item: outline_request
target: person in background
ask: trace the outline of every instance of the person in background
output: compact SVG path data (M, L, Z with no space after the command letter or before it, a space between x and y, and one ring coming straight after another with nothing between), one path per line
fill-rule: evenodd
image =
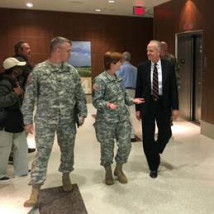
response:
M21 88L25 91L26 82L29 75L32 71L33 67L30 63L31 55L31 48L29 44L27 42L23 41L18 41L14 46L14 50L15 54L13 57L22 62L26 62L25 66L23 66L23 70L22 75L20 75L17 79ZM36 152L34 151L37 149L33 148L28 148L28 153ZM13 160L13 156L11 152L9 159L12 163ZM23 100L22 101L23 103Z
M17 80L17 77L22 74L22 67L25 66L26 62L20 62L16 58L10 57L5 59L3 63L4 72L0 76L0 106L1 110L5 112L4 118L1 118L0 131L0 183L5 183L11 180L6 175L6 170L10 153L12 147L13 153L13 157L14 161L13 163L15 176L23 176L28 175L28 156L26 135L24 129L23 117L21 111L21 98L24 92L20 87Z
M65 61L70 57L71 47L71 41L63 37L54 37L50 43L50 57L45 61L37 65L29 76L26 88L24 100L22 108L24 119L25 129L27 133L34 133L33 122L33 116L34 108L36 108L35 125L35 136L37 152L32 164L31 177L30 185L32 185L32 191L29 200L25 201L24 206L27 207L32 207L38 204L39 191L46 179L46 175L48 162L54 141L55 133L57 136L57 141L61 152L61 156L59 170L62 174L62 185L64 191L72 191L72 184L70 178L70 172L73 171L74 159L74 148L76 132L76 119L78 119L78 124L82 125L87 114L86 98L81 85L80 77L76 69Z
M148 60L143 63L138 67L138 71L136 89L136 97L142 97L145 99L145 103L136 106L136 115L137 119L142 121L143 139L143 144L144 152L146 156L150 171L150 177L155 179L158 175L158 169L160 162L160 154L162 154L172 134L171 129L170 121L171 113L174 119L178 118L179 113L178 109L179 109L177 85L174 65L165 60L160 58L161 46L160 42L155 40L151 40L147 46L147 54ZM157 139L154 139L155 131L155 123L157 124L158 130L158 135Z
M104 65L105 71L100 74L94 79L93 84L93 88L92 101L94 106L97 110L97 112L94 125L97 139L100 144L101 148L101 164L105 169L105 182L108 186L114 184L111 165L112 165L114 156L114 140L116 139L118 148L117 153L115 158L116 164L114 175L118 177L119 182L124 184L128 182L127 176L124 173L122 169L123 164L126 163L131 149L131 143L130 139L131 131L130 114L127 105L132 105L135 103L142 103L144 99L138 98L132 98L128 96L128 94L121 86L122 79L118 77L115 73L121 66L121 60L122 56L121 53L115 52L106 52L104 55Z
M117 75L122 78L122 85L123 89L125 89L130 97L133 98L134 98L135 94L136 82L137 72L137 68L130 63L131 59L131 54L128 52L123 52L122 55L122 65L121 65L119 70L117 72L116 70L116 75ZM136 142L135 131L133 124L133 121L131 115L131 110L130 113L130 119L132 127L131 136L131 142Z
M160 42L161 46L161 50L160 54L161 58L166 60L173 64L175 67L175 71L177 83L178 89L180 88L181 79L180 72L180 68L179 64L178 64L176 59L175 56L168 52L168 44L164 41L162 41Z
M162 41L160 42L161 46L161 50L160 55L162 59L166 60L171 63L175 66L175 71L177 84L178 90L180 89L181 79L180 72L180 68L179 64L178 64L176 59L175 56L168 52L168 44L164 41ZM171 127L173 124L173 119L171 116Z
M25 87L28 76L32 71L33 67L30 63L29 61L31 58L31 48L29 44L24 41L19 41L14 45L14 49L15 55L13 57L20 61L25 62L26 62L25 66L23 66L23 71L22 75L18 78L19 83L22 89L25 89Z

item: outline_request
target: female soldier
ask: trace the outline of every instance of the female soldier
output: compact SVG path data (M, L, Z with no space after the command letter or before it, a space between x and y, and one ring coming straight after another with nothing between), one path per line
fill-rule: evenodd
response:
M128 157L131 149L131 143L130 139L131 131L131 125L129 117L129 112L127 106L134 104L139 104L145 101L141 98L137 98L133 99L129 97L127 93L122 89L121 84L122 79L116 76L115 72L120 68L122 55L117 52L106 52L104 55L104 65L105 71L103 72L94 79L93 88L93 104L97 110L96 120L94 125L97 139L100 143L101 147L101 165L104 166L106 173L105 178L105 182L108 186L114 184L112 173L111 164L113 163L114 153L114 139L116 139L118 148L117 153L115 159L117 164L114 173L115 176L117 176L120 183L127 183L128 179L122 170L122 165L127 162Z

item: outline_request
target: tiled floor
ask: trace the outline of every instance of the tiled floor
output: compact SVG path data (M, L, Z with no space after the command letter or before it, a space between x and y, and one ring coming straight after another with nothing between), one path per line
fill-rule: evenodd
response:
M117 182L112 186L106 186L104 183L104 173L103 168L99 165L100 149L95 137L93 126L94 118L90 115L95 112L94 108L89 103L89 115L85 122L85 125L78 130L75 151L75 169L71 177L73 182L78 184L81 194L89 214L191 214L214 214L214 204L214 141L204 136L200 135L200 127L188 122L182 121L174 122L173 131L173 136L161 158L162 161L158 178L156 179L151 179L148 174L148 170L146 160L142 150L141 142L132 143L132 149L128 163L124 167L129 179L129 183L124 185ZM27 214L30 210L23 207L23 203L29 196L31 188L27 185L29 177L12 178L10 185L0 185L0 214ZM59 149L57 144L55 143L49 163L47 180L43 188L52 187L61 185L61 175L57 170L59 163ZM138 136L141 136L141 126L135 119L134 121ZM8 175L12 176L12 167L9 165ZM33 154L29 154L29 162L32 161Z

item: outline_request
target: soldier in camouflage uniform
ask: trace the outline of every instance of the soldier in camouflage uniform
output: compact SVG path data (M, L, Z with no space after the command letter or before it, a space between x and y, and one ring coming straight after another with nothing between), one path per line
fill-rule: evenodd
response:
M32 164L31 178L30 185L32 185L32 192L29 200L24 203L25 208L37 205L39 190L46 178L47 166L54 140L55 132L57 135L57 139L61 152L61 162L58 170L63 173L62 178L63 187L64 191L72 191L72 185L69 176L70 172L73 170L74 158L74 146L76 131L75 121L78 113L79 124L82 125L87 114L86 102L85 95L82 89L80 78L76 69L67 63L65 62L70 55L71 43L68 39L61 37L56 37L51 42L50 48L51 54L49 59L37 65L33 70L29 77L22 109L24 117L25 128L27 132L32 133L33 131L33 117L34 105L36 101L35 130L35 136L37 149L37 153Z
M170 54L168 51L168 44L164 41L162 41L160 42L161 46L161 51L160 55L162 59L164 59L168 61L175 66L175 71L177 83L178 89L180 88L181 77L180 72L180 68L179 64L178 64L176 59L174 55Z
M178 89L180 89L181 81L180 67L175 57L175 56L168 52L168 44L164 41L162 41L160 42L161 46L161 50L160 54L161 58L166 60L175 66L175 70L177 85ZM173 124L173 119L171 116L171 127Z
M114 139L116 139L118 148L117 153L115 159L117 164L114 173L118 178L119 182L127 184L128 180L122 170L122 165L127 162L128 157L131 149L131 143L130 139L131 131L131 126L129 112L127 105L142 103L143 99L138 98L132 99L134 98L129 97L127 93L121 86L122 79L115 75L115 71L118 70L121 64L121 53L115 52L107 52L104 56L104 66L106 70L95 78L93 84L93 104L97 110L96 120L94 125L97 139L100 143L101 147L101 165L104 166L106 171L105 182L108 185L112 185L114 182L112 174L111 165L113 163L114 153Z

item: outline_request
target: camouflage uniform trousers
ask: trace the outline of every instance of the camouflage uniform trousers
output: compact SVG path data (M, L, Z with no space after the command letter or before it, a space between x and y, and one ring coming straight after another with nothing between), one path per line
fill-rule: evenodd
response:
M73 171L74 157L74 148L76 132L76 128L74 123L58 124L54 124L36 123L35 130L35 136L37 151L37 153L32 164L31 178L30 185L39 184L43 184L46 178L47 168L48 162L54 141L55 133L57 134L57 141L60 148L61 154L61 162L58 170L61 172L69 172Z
M126 121L112 122L107 123L103 121L98 122L95 123L95 127L97 139L100 143L101 147L101 165L105 167L106 167L110 166L113 162L114 154L114 143L115 143L114 139L118 140L117 141L117 147L118 147L116 156L115 157L115 161L120 164L126 163L131 150L131 143L130 139L131 133L131 124L129 120L124 120Z

